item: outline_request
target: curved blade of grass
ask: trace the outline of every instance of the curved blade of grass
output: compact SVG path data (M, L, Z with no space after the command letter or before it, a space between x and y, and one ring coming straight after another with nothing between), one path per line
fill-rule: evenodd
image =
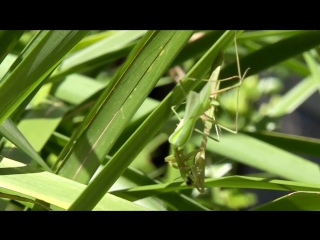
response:
M101 197L105 194L143 148L154 136L160 129L172 113L171 106L178 105L184 100L185 94L181 89L181 86L176 86L175 88L149 116L144 122L119 150L113 157L104 167L94 180L92 181L81 195L68 210L75 210L84 208L91 210L97 203ZM201 79L206 75L211 68L212 64L220 52L225 50L226 45L233 41L234 31L226 31L221 37L188 73L185 77L186 79L190 77L194 78ZM194 88L199 83L192 81L183 81L184 85L184 90L188 92Z
M58 81L71 74L74 73L85 70L90 70L96 67L102 66L106 64L110 63L118 59L126 57L132 50L137 43L138 42L133 42L124 47L97 58L91 60L80 65L77 65L62 72L58 73L54 76L50 77L46 82L47 83Z
M306 30L263 30L259 31L254 31L246 32L239 37L239 40L236 41L240 44L247 40L254 41L258 41L266 37L274 36L279 37L288 37L303 33L306 33Z
M5 61L0 66L0 77L4 76L3 77L0 82L0 83L4 81L10 74L18 64L22 61L26 54L26 51L23 51L18 59L16 55L9 54ZM19 120L21 114L22 114L26 107L33 98L40 88L41 88L42 84L39 84L37 88L34 89L32 93L28 95L28 96L23 102L23 103L18 106L14 112L10 116L13 122L15 122ZM30 51L29 47L26 49Z
M182 194L173 192L169 193L161 194L156 197L161 200L167 204L173 209L178 210L182 210L208 211L209 209L203 206L197 202L190 198ZM148 185L159 184L160 182L150 178L145 174L129 166L124 172L122 176L123 177L140 186ZM113 191L109 193L112 194L114 192L118 193L114 195L130 201L136 201L142 198L136 198L133 194L126 195L126 191L120 191Z
M290 180L308 183L320 183L320 169L318 165L281 149L244 134L239 133L237 134L224 134L223 138L220 139L220 142L208 141L207 150L229 158L245 164ZM199 135L194 138L196 144L200 142L201 138Z
M53 142L62 147L63 147L67 144L70 139L70 138L62 134L55 131L51 136L49 140L51 142Z
M52 209L41 202L43 201L34 200L27 197L22 197L18 195L14 194L12 194L4 193L7 191L4 189L0 189L0 198L6 198L12 200L14 200L20 202L25 202L39 205L45 209L47 210L51 210ZM29 206L27 207L33 207L28 204Z
M218 30L214 31L211 31L207 33L202 37L194 41L189 43L183 48L179 54L172 63L171 66L172 67L182 63L187 60L191 58L196 57L208 50L212 45L212 43L216 42L223 34L225 32L222 30Z
M62 60L65 55L85 36L87 35L89 31L46 31L42 39L36 44L32 46L33 48L8 77L0 84L0 102L2 103L0 106L0 124L12 114L12 113L27 97L51 72Z
M47 33L47 31L39 31L31 40L28 44L21 52L18 57L14 55L11 56L16 60L12 64L8 69L8 70L4 76L1 80L1 82L4 82L7 78L13 71L24 59L33 49L37 44L37 43L41 41L41 40Z
M110 83L81 126L87 126L62 166L59 175L75 180L82 183L88 183L91 178L100 165L111 148L130 120L157 82L186 41L190 38L192 31L149 31L135 48L124 64Z
M1 80L1 82L3 82L9 77L12 72L28 55L40 41L44 38L47 33L46 31L40 31L35 36L28 44L23 50L20 54L19 57L12 55L9 57L15 60L14 61L10 66L10 68L7 64L5 68L7 70L5 75L4 76ZM55 69L55 67L51 72L50 74L48 74L44 81L39 84L27 97L15 110L11 115L11 118L14 122L18 120L25 109L37 93L41 88L43 84L43 82L47 80L47 79ZM3 67L1 64L1 68Z
M212 43L216 42L223 34L225 30L216 30L212 31L206 31L203 36L191 42L190 42L185 46L171 65L171 67L173 67L186 61L192 58L195 58L203 55L212 45ZM242 34L243 30L239 30L237 33L238 36ZM228 46L224 47L227 48Z
M115 155L114 154L132 134L141 124L147 117L156 107L159 103L159 102L155 100L150 98L146 98L142 105L140 107L134 115L131 120L131 123L126 127L124 131L117 140L116 142L108 154L111 156ZM64 147L63 151L59 153L63 156L64 156L67 149L71 149L69 147L73 145L73 141L72 139L76 139L73 135L71 140L69 137L63 136L57 136L61 134L55 132L52 137L53 142L57 142L57 144L63 147ZM71 117L74 113L79 111L78 106L77 107L70 111L66 117L64 119ZM103 164L105 164L105 161L109 159L105 159L104 161L103 159ZM82 105L79 105L79 109L80 107Z
M56 97L68 103L76 105L81 103L98 91L104 88L105 88L105 84L95 81L91 78L80 74L72 74L68 76L64 79L64 80L57 88L54 94L55 96Z
M58 72L63 71L67 69L91 60L102 56L106 54L119 49L125 46L131 42L145 35L147 31L143 30L137 31L127 30L129 31L120 31L86 48L74 54L67 58L62 62ZM54 73L52 77L56 74Z
M179 54L172 64L171 67L178 65L191 58L197 57L208 49L209 49L213 42L217 41L224 31L220 30L211 31L207 32L200 38L192 42L188 43L185 47ZM242 43L249 40L254 41L260 40L266 37L275 36L284 37L288 37L307 32L304 30L282 30L284 31L276 30L265 30L267 31L262 31L244 32L237 40L238 44Z
M251 209L251 211L319 211L320 209L320 195L319 193L309 192L295 192L282 197L277 199L273 201L259 206L255 208Z
M114 154L122 145L132 134L141 124L147 117L157 106L159 102L153 99L147 97L143 103L139 108L132 118L130 124L126 127L124 131L119 137L116 142L111 149L108 154L111 156L115 155ZM92 96L90 96L79 105L72 109L64 119L64 120L71 117L80 111L81 111L86 108L89 108L95 102L92 98ZM78 138L74 134L71 139L69 143L68 141L68 147L67 145L63 145L64 149L63 150L60 154L61 156L65 156L68 149L69 150L73 144L74 140ZM88 90L86 90L86 93L88 93ZM97 89L97 85L93 85L96 86ZM87 95L89 94L85 94L83 95ZM92 104L89 102L93 102ZM92 92L91 89L90 92Z
M147 31L143 30L137 31L120 31L102 40L97 42L86 48L77 52L66 59L62 63L60 68L55 72L52 75L48 81L51 82L66 76L73 73L90 69L94 67L102 66L122 56L125 56L124 53L128 53L128 50L131 50L133 46L131 43L135 40L143 36Z
M25 134L33 145L36 151L40 152L52 134L60 123L63 117L68 110L69 109L66 105L59 101L47 101L42 103L32 110L28 112L24 119L18 125L20 130Z
M46 170L50 172L52 172L52 171L47 165L42 158L38 155L37 151L36 151L25 137L11 120L12 119L8 118L0 125L0 134L1 134L5 137L12 143L23 151L27 154Z
M304 102L305 102L318 88L320 92L320 76L319 67L317 63L313 59L311 55L307 53L304 53L304 57L312 74L312 76L304 79L281 98L281 100L268 111L268 117L278 117L283 115L292 113L296 109Z
M46 97L47 97L51 88L51 85L44 85L44 81L49 77L52 72L45 78L45 80L38 85L27 97L14 111L11 115L11 119L15 122L19 121L25 110L29 104L32 105L36 105Z
M119 32L119 30L107 30L109 31L105 31L94 34L91 34L87 36L83 39L72 49L70 53L73 53L83 49L99 41Z
M306 191L319 192L320 188L320 184L313 184L297 182L282 180L277 180L259 177L239 176L229 176L216 179L212 178L205 179L205 187L210 187L241 188L258 189L272 190L289 191ZM192 188L192 186L187 186L184 181L176 181L176 182L143 186L120 190L112 192L113 195L118 196L124 196L136 199L140 199L144 198L148 196L153 196L169 192L186 189Z
M248 72L247 77L258 73L261 71L277 64L288 59L320 45L320 31L307 31L282 40L270 45L268 45L240 59L241 65L241 73L248 68L251 68ZM230 76L237 75L237 66L236 62L227 66L221 70L220 77L221 79L226 78ZM220 88L223 88L237 83L237 80L231 80L222 82Z
M320 68L316 61L312 58L311 51L303 54L303 56L306 62L311 73L311 75L317 86L320 93Z
M282 97L278 103L269 109L268 114L269 117L277 117L292 113L295 110L313 94L317 89L317 84L313 79L312 77L308 77L302 80L296 85L287 93L283 96Z
M166 193L158 195L157 197L163 200L165 200L168 205L173 209L177 211L210 211L210 209L202 205L196 201L182 194L171 192L173 193Z
M2 188L17 192L43 201L54 205L66 210L70 205L79 195L85 186L85 185L76 182L56 175L48 172L44 172L40 170L18 162L5 158L3 158L0 163L0 188ZM94 210L147 210L147 209L128 201L122 199L107 193L101 200Z
M10 67L14 62L16 59L18 57L12 54L8 54L5 58L3 62L0 65L0 82L1 84L7 72Z
M304 137L296 135L287 134L276 132L260 131L258 132L243 132L246 134L263 141L278 147L284 150L291 152L313 156L320 157L320 141L319 139Z
M309 75L310 73L308 69L305 64L298 60L293 58L290 59L282 63L283 66L289 69L293 72L300 76L305 77Z
M308 76L310 73L309 69L306 66L306 65L299 60L295 58L290 58L279 64L282 66L291 70L292 72L304 77ZM245 42L244 40L244 44L252 50L250 51L255 51L260 49L264 45L259 44L259 43L246 40ZM299 32L298 34L300 34L300 32L301 31L296 31Z
M26 30L1 30L0 33L0 43L1 41L0 50L0 65L10 51L11 53L11 51L25 31Z
M136 130L151 113L159 104L161 102L156 101L156 100L147 98L133 117L130 124L126 127L122 134L119 137L112 148L111 149L109 153L110 156L113 156L117 151L127 140ZM139 110L142 109L144 110Z

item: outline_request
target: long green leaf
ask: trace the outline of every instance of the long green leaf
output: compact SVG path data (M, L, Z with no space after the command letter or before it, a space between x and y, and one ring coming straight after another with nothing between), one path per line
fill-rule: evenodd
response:
M250 76L259 73L259 72L284 61L288 59L320 45L320 31L307 31L282 40L277 42L273 44L268 45L250 54L245 57L241 58L240 64L242 74L247 68L251 68L250 69L247 76ZM236 62L227 66L221 70L220 77L221 79L226 78L230 76L237 75L237 66ZM228 81L222 82L220 87L222 88L236 84L237 80L232 80Z
M20 202L19 201L35 204L41 205L40 206L47 210L51 210L52 209L41 202L43 201L35 200L31 199L27 197L21 197L20 195L4 193L9 191L2 189L1 188L0 197L2 198L6 198ZM10 192L12 192L11 190Z
M252 209L250 210L257 211L319 211L320 209L320 195L319 193L309 192L296 192L287 195L283 197L277 199L269 203L267 203Z
M27 97L47 76L62 60L65 55L85 36L87 35L89 31L85 31L47 31L41 40L36 45L32 46L33 48L14 70L0 86L0 102L2 103L0 106L0 124L12 114L12 113Z
M88 99L90 97L95 93L104 88L105 88L105 84L95 81L91 78L80 74L72 74L68 76L64 79L64 80L57 88L55 92L55 96L60 99L68 103L76 105L80 104L84 101Z
M178 210L189 210L206 211L210 210L208 209L185 195L173 192L168 193L162 194L157 196L157 198L161 200L168 205L173 209ZM152 179L147 176L141 172L129 166L124 172L122 176L120 177L122 177L129 180L139 186L142 185L146 185L159 184L160 182ZM140 199L142 198L137 198L133 195L125 195L125 193L121 195L117 194L120 197L130 201L135 201ZM114 192L110 192L111 195ZM115 191L116 193L120 191Z
M319 192L320 188L320 184L314 184L297 182L264 178L260 177L236 176L229 176L216 179L210 178L205 180L205 186L208 187L240 188L275 190L286 191L304 191ZM187 186L184 181L178 181L170 183L143 186L120 190L112 192L113 195L121 197L130 198L135 200L144 198L148 196L155 196L164 193L180 190L191 188L191 186Z
M317 89L317 84L312 77L307 77L295 86L287 93L282 97L278 103L269 109L268 113L267 113L269 117L277 117L292 113L295 110L313 94Z
M89 46L101 40L106 38L119 32L121 30L110 30L106 31L103 31L95 34L91 34L87 36L78 43L75 48L72 49L71 53L76 52Z
M25 31L23 30L1 30L0 33L0 43L1 41L0 50L0 65L7 55L13 48Z
M224 134L220 141L221 142L208 141L207 150L229 158L245 164L290 180L308 183L320 183L320 173L318 165L295 155L276 147L256 139L244 134L239 133L237 134ZM197 143L201 142L201 136L196 136L193 140Z
M243 43L245 41L249 41L247 40L254 41L260 40L263 38L272 36L279 37L288 37L303 33L306 33L306 30L263 30L259 31L256 31L246 32L243 34L241 36L238 41L239 44Z
M294 135L287 134L276 132L260 131L258 132L243 132L246 134L273 145L278 147L289 152L292 152L300 154L304 154L306 155L320 157L320 140L318 139L305 137Z
M0 163L0 188L7 189L49 203L66 210L70 205L79 195L84 189L85 185L76 182L56 175L51 173L42 171L24 164L5 158L3 158ZM94 210L148 210L136 204L135 204L107 193L101 200Z
M37 152L21 132L11 120L12 119L8 118L0 125L0 134L1 134L8 139L8 140L19 148L26 153L47 171L52 172L52 171L38 154Z
M305 60L307 64L309 69L310 69L311 75L317 86L320 93L320 68L316 61L313 58L311 52L307 52L303 54Z
M132 49L132 41L137 39L145 34L146 32L145 30L135 31L120 31L102 40L97 42L86 48L82 50L77 52L66 59L61 63L61 67L53 73L48 82L54 81L63 78L69 74L90 69L94 67L102 66L122 56L130 50Z
M41 102L38 106L29 111L28 112L18 125L18 126L21 131L30 141L37 152L40 152L50 137L62 120L63 117L69 109L66 105L59 101L55 100L50 101L46 100Z

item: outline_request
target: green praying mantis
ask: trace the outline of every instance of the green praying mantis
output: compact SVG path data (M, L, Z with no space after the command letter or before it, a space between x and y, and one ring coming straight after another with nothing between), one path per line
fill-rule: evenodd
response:
M212 73L207 83L199 93L192 91L187 94L185 115L183 119L180 118L173 106L172 110L178 118L180 122L175 130L168 139L173 148L174 154L166 157L166 161L174 168L179 169L181 177L186 181L187 185L194 185L201 194L205 192L204 184L205 172L205 152L208 137L216 141L219 141L222 128L232 133L237 133L237 129L238 111L236 114L236 130L232 130L221 125L217 122L214 116L215 108L220 105L216 99L218 93L224 92L238 87L238 96L239 94L239 89L246 74L249 69L247 69L242 77L241 76L236 40L236 35L235 37L235 47L237 59L238 72L239 76L235 76L220 80L218 78L223 60L223 53L220 54L213 66L217 66ZM203 136L200 148L193 151L185 155L183 148L189 141L194 130L202 134ZM232 86L221 89L219 89L220 82L229 80L235 78L239 78L239 82ZM194 128L196 121L200 118L204 125L204 132ZM213 125L215 125L217 135L217 139L210 136L210 133ZM174 164L176 161L177 165ZM194 157L194 162L192 161Z

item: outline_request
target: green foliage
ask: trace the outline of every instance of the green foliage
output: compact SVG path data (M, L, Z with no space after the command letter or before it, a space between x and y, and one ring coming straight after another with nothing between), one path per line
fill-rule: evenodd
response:
M56 31L0 31L0 124L0 195L0 210L196 210L200 211L219 210L240 210L247 207L253 210L319 210L320 173L318 165L304 157L319 157L320 139L281 133L280 120L297 109L314 93L319 94L319 57L317 51L320 44L320 31L203 31ZM250 68L241 87L238 102L236 97L237 89L218 94L219 106L216 116L220 124L235 129L236 110L239 114L238 125L240 131L236 134L223 133L219 142L208 140L206 156L207 167L205 184L206 194L199 195L194 188L179 179L179 170L167 166L163 159L171 154L170 149L164 147L179 121L171 110L171 106L180 105L178 111L183 117L184 102L189 91L193 90L199 92L211 72L211 66L221 51L225 52L225 60L221 70L220 79L238 75L233 40L236 33L241 71ZM287 195L268 203L252 208L258 202L256 196L244 190L249 188L288 191ZM238 164L244 164L260 170L260 175L242 176L237 173ZM200 146L202 136L195 131L185 148L191 151ZM285 94L281 92L289 76L298 76L303 78ZM236 79L220 83L222 88L238 83ZM195 128L203 130L202 121L197 121ZM161 92L161 97L154 98L155 92ZM176 84L175 80L181 80L183 86Z

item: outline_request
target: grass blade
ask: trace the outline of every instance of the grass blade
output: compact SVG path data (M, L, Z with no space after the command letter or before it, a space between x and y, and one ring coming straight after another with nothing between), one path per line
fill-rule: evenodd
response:
M62 60L65 55L85 36L87 35L89 31L46 31L41 41L38 42L28 54L5 80L1 82L0 89L0 102L4 104L0 104L0 123L1 123L10 116L13 112L27 97L47 76Z
M319 66L315 60L314 60L312 56L311 51L303 54L305 60L311 73L311 75L313 79L318 87L319 93L320 91L320 70ZM317 57L316 51L315 54Z
M236 176L229 176L216 179L210 178L205 180L205 186L208 187L240 188L249 189L263 189L268 190L291 191L302 191L319 192L320 188L320 184L313 184L282 180L264 178L260 177ZM120 190L112 192L113 195L120 196L126 196L131 198L140 199L144 198L148 196L156 196L160 194L180 190L192 188L192 186L187 186L184 181L176 181L176 182L143 186L127 189Z
M18 41L25 31L26 30L1 30L0 33L0 43L1 41L0 50L0 65L2 62L10 51L11 51Z
M86 48L77 52L66 59L61 63L61 67L56 71L52 75L49 79L48 82L56 81L72 73L88 70L97 67L102 66L120 57L124 57L128 50L132 50L132 44L130 43L142 36L147 32L145 30L135 31L120 31L102 40L97 42Z
M0 188L1 188L17 192L17 195L22 194L54 205L63 209L67 209L70 205L79 195L86 185L84 185L76 182L56 175L51 173L42 171L24 164L5 158L3 158L0 163ZM110 194L106 194L101 200L94 210L147 210L147 209L131 202L119 198Z
M246 134L263 141L278 147L289 152L308 155L311 156L320 157L320 151L319 153L320 145L320 140L313 138L304 137L296 135L287 134L276 132L261 131L257 132L243 132Z
M254 211L319 211L320 209L320 195L319 193L307 192L296 192L287 195L283 197L277 199L269 203L265 204L262 205L252 209L250 210Z
M241 72L244 72L245 69L250 68L250 71L248 71L247 77L258 73L263 70L282 62L288 59L320 45L320 31L303 31L302 33L293 36L279 41L273 44L268 45L250 54L245 57L241 58ZM221 79L226 78L230 76L237 75L237 66L236 62L227 66L221 70L220 77ZM236 84L237 80L231 80L221 83L221 88L222 88Z
M39 156L37 152L32 146L29 142L16 126L11 120L12 119L8 118L0 125L0 134L1 134L5 137L12 143L23 151L27 154L33 159L41 166L47 171L52 172L51 170L41 157Z
M219 141L221 142L209 141L207 147L208 150L218 154L267 172L290 180L308 183L320 183L320 170L318 165L295 155L244 134L239 133L237 134L224 134L223 138ZM200 142L200 136L196 136L194 139L196 144Z
M268 116L271 117L277 117L292 113L295 110L311 96L317 89L317 84L312 77L308 77L304 79L301 82L295 86L287 93L281 98L281 100L268 111Z

